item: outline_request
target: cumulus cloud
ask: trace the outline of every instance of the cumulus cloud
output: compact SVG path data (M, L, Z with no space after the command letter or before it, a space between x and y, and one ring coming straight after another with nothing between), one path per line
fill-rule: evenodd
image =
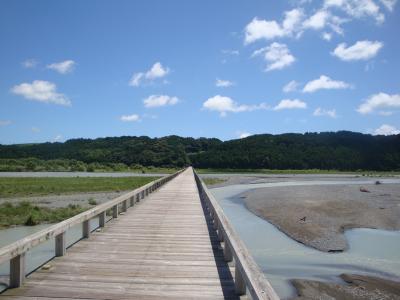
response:
M313 15L304 21L303 25L305 28L309 28L317 30L321 29L325 27L331 15L330 14L327 10L319 10Z
M56 63L53 63L46 66L46 68L51 69L61 74L64 74L72 72L76 64L73 60L68 60L60 62Z
M270 46L259 49L253 52L252 57L262 55L265 61L268 63L265 71L279 70L287 67L291 65L296 59L290 52L286 44L283 44L275 42L270 45Z
M366 40L362 41L357 41L354 45L347 47L346 43L342 43L337 46L331 54L335 56L344 61L361 60L367 60L376 56L379 51L383 46L383 43L378 41L371 41Z
M299 85L298 81L292 80L283 87L283 92L287 93L296 91Z
M274 110L292 109L303 109L307 108L307 104L304 102L298 99L292 99L294 100L288 99L284 99L280 101L279 104L274 107Z
M7 126L11 124L12 122L9 120L0 120L0 126Z
M382 23L385 18L384 14L380 11L380 7L372 0L324 0L324 8L333 8L344 11L349 17L360 19L366 17L371 17L375 19L377 23Z
M140 121L140 116L136 114L132 114L130 115L122 115L120 118L121 121L126 122L136 122Z
M396 94L390 95L382 92L377 94L372 95L368 98L358 107L357 111L361 114L368 114L372 113L376 111L386 114L390 113L387 109L400 109L400 94Z
M218 95L210 98L206 100L203 104L203 109L219 112L222 117L226 116L227 112L235 112L233 113L241 112L258 110L263 109L268 109L268 106L264 103L259 104L255 105L239 104L229 97Z
M60 142L63 138L63 136L61 135L56 135L53 139L52 141L55 142Z
M180 101L179 100L177 97L173 97L166 95L152 95L147 98L143 100L143 102L146 108L150 108L166 106L171 106L176 104Z
M285 17L281 25L274 20L270 21L262 20L255 17L245 28L245 44L249 44L261 39L268 40L280 37L287 36L291 36L299 27L299 25L303 19L304 15L303 10L298 8L285 12Z
M163 78L164 77L168 75L170 71L168 67L163 67L161 63L160 62L156 62L148 71L135 73L132 76L130 82L129 80L129 85L134 86L136 87L141 85L143 83L149 83L157 79Z
M34 59L28 59L26 60L21 63L24 68L34 68L38 65L38 61Z
M330 41L332 38L332 34L327 32L325 32L322 34L322 38L327 41Z
M347 83L346 82L333 80L327 76L321 74L320 78L311 81L306 84L303 89L303 92L307 93L311 93L321 89L346 89L351 87L351 85Z
M25 98L30 100L67 106L71 105L71 101L63 94L57 92L57 88L55 84L51 82L39 80L36 80L31 83L23 83L14 86L11 90L11 92L17 95L23 96Z
M336 118L336 110L334 109L329 110L327 109L323 109L319 107L313 113L313 115L318 117L321 116L325 116L333 118Z
M393 126L386 124L384 124L382 125L374 131L374 134L377 135L395 135L400 134L400 130Z
M234 85L234 83L232 81L219 79L217 78L215 83L216 87L229 87Z

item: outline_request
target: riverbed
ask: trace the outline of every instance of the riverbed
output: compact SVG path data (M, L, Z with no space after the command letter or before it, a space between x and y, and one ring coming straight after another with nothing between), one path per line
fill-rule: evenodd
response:
M251 190L277 186L321 185L326 184L334 185L347 184L367 185L374 184L373 180L340 181L340 179L325 181L285 181L261 183L231 185L210 189L212 193L223 208L225 213L247 246L257 262L281 298L285 299L295 296L295 289L290 283L290 279L306 279L342 283L344 282L337 276L343 273L359 274L376 276L394 280L400 280L400 232L362 228L349 230L344 233L349 246L346 251L339 253L327 253L313 249L295 241L268 222L252 213L245 207L244 202L240 195ZM399 183L399 179L384 179L383 183Z

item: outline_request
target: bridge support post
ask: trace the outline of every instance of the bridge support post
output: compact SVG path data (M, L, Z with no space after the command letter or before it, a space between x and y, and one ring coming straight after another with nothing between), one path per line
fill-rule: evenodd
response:
M106 211L105 211L99 214L99 227L105 227L106 217Z
M246 293L246 286L245 281L243 277L242 272L237 263L236 262L235 271L235 292L239 295L245 295Z
M224 243L224 247L223 252L225 261L228 262L232 261L233 259L232 252L230 246L230 245L227 238L226 238Z
M66 252L66 233L64 232L62 232L55 237L55 256L57 257L64 256Z
M87 220L82 223L83 229L83 238L89 238L90 236L91 231L90 230L90 220Z
M23 253L15 257L10 260L10 280L9 284L10 288L16 288L21 286L25 278L25 253Z
M122 203L122 207L121 211L124 212L128 211L127 210L127 200L124 200Z
M136 194L136 202L139 202L140 200L140 193Z
M134 195L130 197L130 207L133 207L135 202L135 196Z
M118 205L114 205L116 206L113 206L112 211L113 209L113 218L118 218Z

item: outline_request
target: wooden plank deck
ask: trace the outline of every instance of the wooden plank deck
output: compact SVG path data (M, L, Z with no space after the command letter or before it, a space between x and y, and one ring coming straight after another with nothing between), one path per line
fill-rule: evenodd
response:
M50 262L51 268L47 270L40 269L28 276L20 288L10 289L0 295L0 300L11 299L31 300L64 299L231 299L237 299L232 276L234 267L230 267L225 261L222 249L210 217L204 212L205 208L200 199L192 168L188 168L178 176L122 215L108 223L107 226L71 247L64 256L55 258Z

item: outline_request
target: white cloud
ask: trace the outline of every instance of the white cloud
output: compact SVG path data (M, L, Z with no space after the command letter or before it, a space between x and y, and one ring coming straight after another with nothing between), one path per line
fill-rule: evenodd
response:
M386 17L380 11L379 6L372 0L325 0L324 5L325 8L333 8L341 10L345 12L349 16L353 18L357 18L358 19L366 17L371 17L375 19L377 23L382 23Z
M170 71L168 67L163 67L161 63L157 62L153 64L153 66L146 72L140 72L133 74L131 80L129 81L129 85L134 86L136 86L135 87L140 85L144 82L151 82L157 79L162 78L168 75Z
M378 41L371 41L365 40L363 41L357 41L354 45L347 47L346 43L342 43L337 46L332 53L332 55L336 56L344 61L361 60L367 60L377 55L378 51L383 47L383 43Z
M71 105L71 101L63 94L57 92L56 84L46 81L36 80L31 83L22 83L13 87L11 90L12 93L22 96L27 99L42 102L68 106Z
M252 134L248 132L244 131L237 131L236 133L239 138L241 139L251 136Z
M54 137L53 142L60 142L62 139L63 138L62 135L58 135Z
M264 103L253 105L239 104L237 103L229 97L217 95L206 100L203 104L203 108L211 111L215 111L219 112L222 117L226 116L227 112L236 112L234 113L241 112L259 110L264 109L268 109L268 106Z
M270 46L259 49L255 51L252 56L264 55L262 56L268 63L265 71L279 70L289 66L297 59L293 56L290 52L286 44L283 44L275 42L270 45Z
M176 97L171 97L167 95L152 95L147 98L143 100L145 107L150 108L165 106L171 106L177 104L179 101L180 100Z
M21 63L24 68L34 68L38 65L38 61L34 59L28 59L26 60Z
M330 41L332 38L332 34L327 32L325 32L322 34L322 38L327 41Z
M215 83L216 87L229 87L234 85L234 83L232 81L219 79L217 78Z
M334 109L330 110L319 108L317 108L313 113L314 116L325 116L333 118L336 118L336 110Z
M399 109L400 107L400 94L396 94L390 95L382 92L377 94L372 95L367 99L358 107L357 111L361 114L368 114L372 113L377 110L381 112L384 112L384 114L391 113L386 110L389 109Z
M280 101L279 104L274 107L274 110L293 109L303 109L307 108L307 104L304 102L298 99L290 100L292 99L284 99Z
M140 116L136 114L131 114L133 115L122 115L120 118L121 121L126 122L136 122L140 121Z
M287 93L296 91L299 85L298 81L292 80L283 87L283 92Z
M374 134L377 135L395 135L400 134L400 130L393 126L386 124L384 124L382 125L374 131Z
M271 21L261 20L255 17L245 28L245 44L251 43L261 39L269 40L280 37L289 36L293 35L297 31L301 29L300 25L304 17L303 10L297 8L292 10L284 12L285 17L281 25L275 21Z
M7 126L11 124L12 122L9 120L0 120L0 126Z
M53 63L49 65L45 66L49 69L56 71L61 74L65 74L73 71L74 67L77 64L72 60L68 60L60 62L56 63Z
M396 6L397 0L380 0L380 1L386 8L387 9L391 12L393 11L395 4Z
M321 89L344 89L351 88L351 85L345 82L341 81L337 81L333 80L327 76L321 74L320 78L311 81L306 84L303 89L303 92L307 93L311 93Z
M303 26L306 28L310 28L316 30L317 30L321 29L325 27L331 15L330 14L327 10L320 10L306 20L304 21Z

